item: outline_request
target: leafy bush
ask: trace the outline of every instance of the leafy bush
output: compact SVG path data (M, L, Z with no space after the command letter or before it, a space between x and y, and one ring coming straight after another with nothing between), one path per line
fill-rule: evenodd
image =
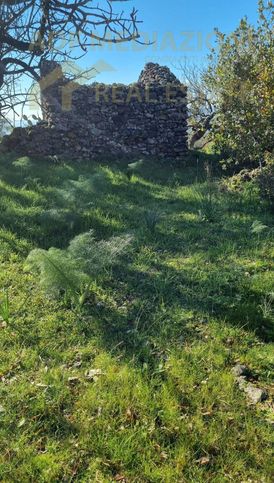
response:
M224 178L221 184L222 187L226 190L230 192L240 192L244 190L245 188L245 184L248 183L252 182L254 185L254 181L258 173L258 169L254 170L243 169L238 173L230 177L226 178Z
M214 125L214 135L215 147L223 154L226 164L232 164L233 168L242 166L255 167L264 164L267 153L273 153L274 147L274 105L273 98L274 72L273 68L274 60L274 40L273 33L274 7L271 1L266 4L263 0L259 0L259 18L257 26L251 26L245 17L237 29L229 35L217 31L218 48L213 51L209 68L206 77L207 83L215 97L217 113Z
M84 302L92 281L105 269L111 266L126 249L131 242L132 237L128 235L117 237L113 237L109 240L96 241L92 231L76 236L70 243L66 250L51 248L49 250L37 249L32 250L26 260L26 268L39 275L41 288L50 296L55 297L64 296L74 304L80 305Z
M257 183L259 187L261 197L266 200L269 204L272 210L274 210L274 165L270 164L269 164L260 171L257 178Z
M238 173L230 177L223 180L222 184L222 188L231 192L245 192L253 190L263 201L264 199L272 210L274 209L274 164L268 163L265 167L257 168L252 170L244 169Z

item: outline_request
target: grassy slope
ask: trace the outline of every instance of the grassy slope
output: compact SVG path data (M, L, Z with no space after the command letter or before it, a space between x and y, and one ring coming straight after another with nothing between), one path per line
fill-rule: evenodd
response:
M177 168L175 177L169 167L146 166L129 181L123 167L33 163L26 158L18 159L1 159L0 210L0 286L9 297L10 306L8 324L1 323L0 336L1 353L0 368L0 479L5 482L112 481L147 482L182 482L271 481L271 401L251 407L232 379L231 368L236 361L246 363L258 377L258 386L270 388L273 365L273 319L266 294L273 291L273 252L271 220L258 204L254 192L244 196L216 195L212 222L203 221L198 210L208 210L205 200L206 186L202 181L194 183L192 170ZM94 227L98 239L126 232L134 233L133 248L117 267L94 283L94 295L82 313L46 298L39 288L37 279L23 270L25 257L32 247L65 246L74 235ZM154 234L144 224L145 209L160 211L162 216ZM251 235L250 226L256 218L271 227L259 236ZM88 369L100 369L105 373L92 382L84 376ZM68 381L70 377L78 377L74 384Z

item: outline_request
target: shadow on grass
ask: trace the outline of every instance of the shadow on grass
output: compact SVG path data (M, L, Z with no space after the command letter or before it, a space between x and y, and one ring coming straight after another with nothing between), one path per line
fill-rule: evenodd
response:
M98 327L103 343L109 351L116 347L124 349L127 358L138 358L140 363L147 362L153 352L152 345L159 346L164 352L179 341L189 343L195 335L188 327L189 319L208 321L213 319L232 326L255 332L257 336L266 341L270 341L274 339L273 322L270 318L263 318L259 305L262 295L247 287L241 289L239 279L233 283L226 282L223 286L211 284L210 289L206 280L202 280L183 271L168 269L161 270L161 266L158 266L158 273L155 268L148 273L136 270L122 270L115 274L115 282L105 285L104 289L111 291L117 290L117 282L122 281L122 294L117 295L118 299L122 298L128 302L128 311L124 314L105 303L98 309L91 308L91 312L98 321ZM223 275L220 269L219 275Z
M165 339L167 347L169 341L184 337L188 330L186 326L190 312L206 318L213 317L234 325L254 331L263 339L270 339L274 336L268 319L263 320L260 306L262 294L252 289L242 270L224 265L221 256L227 256L228 242L234 246L236 264L244 246L245 253L254 251L254 243L250 236L250 222L257 213L254 207L244 204L231 203L229 214L222 205L224 198L215 201L222 213L215 223L203 223L199 217L202 204L204 187L200 185L202 174L196 169L185 167L175 167L173 173L162 163L145 164L141 172L130 180L126 178L125 167L117 165L111 170L106 166L52 164L47 162L9 159L4 162L1 178L5 185L0 187L1 201L0 225L33 246L48 248L52 246L63 248L76 234L93 229L97 238L105 238L128 231L134 231L138 256L144 248L151 254L137 267L132 259L113 270L113 279L106 281L103 288L114 295L120 305L126 304L126 313L112 306L90 307L90 313L97 319L102 341L110 350L122 343L129 357L138 354L141 363L151 352L152 340ZM144 214L147 209L163 212L163 218L153 235L144 226ZM193 259L190 265L177 268L168 264L169 259L175 256L180 259ZM16 243L9 237L7 243L10 250L17 250ZM87 325L82 328L88 336L93 329ZM194 190L187 186L196 181ZM191 190L183 193L182 189Z

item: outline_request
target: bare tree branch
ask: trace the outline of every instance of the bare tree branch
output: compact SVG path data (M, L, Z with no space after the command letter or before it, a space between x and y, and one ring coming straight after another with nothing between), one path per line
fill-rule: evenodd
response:
M181 72L182 80L188 87L188 98L189 120L189 144L191 148L195 147L195 144L203 139L202 145L206 145L210 140L208 137L204 138L206 134L210 133L216 114L216 100L212 92L209 88L205 79L205 72L203 67L186 63L181 63L175 67Z
M137 41L140 37L138 26L140 22L137 18L138 11L134 8L129 12L115 10L116 4L122 3L126 4L129 0L87 0L0 0L0 111L3 115L4 103L7 99L3 94L3 88L11 92L11 88L24 73L39 82L39 68L42 60L55 60L59 62L70 59L75 60L82 57L90 46L100 46L106 43L117 43L133 41Z

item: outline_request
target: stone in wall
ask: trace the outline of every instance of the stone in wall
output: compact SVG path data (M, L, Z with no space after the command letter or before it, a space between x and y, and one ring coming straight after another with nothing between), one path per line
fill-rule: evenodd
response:
M83 159L92 160L99 156L119 156L123 155L134 156L149 156L165 158L183 158L187 151L187 90L169 69L153 63L147 64L139 77L138 82L130 85L117 84L109 85L94 83L89 86L82 86L71 81L63 75L61 67L56 62L42 63L41 71L42 79L40 83L43 114L43 122L29 128L14 131L12 135L5 138L4 144L7 148L18 150L21 154L46 156L51 155L63 156L73 159Z
M151 62L146 64L139 77L138 81L140 84L149 85L153 84L160 85L175 84L180 85L180 81L176 77L170 70L168 67L157 64Z

